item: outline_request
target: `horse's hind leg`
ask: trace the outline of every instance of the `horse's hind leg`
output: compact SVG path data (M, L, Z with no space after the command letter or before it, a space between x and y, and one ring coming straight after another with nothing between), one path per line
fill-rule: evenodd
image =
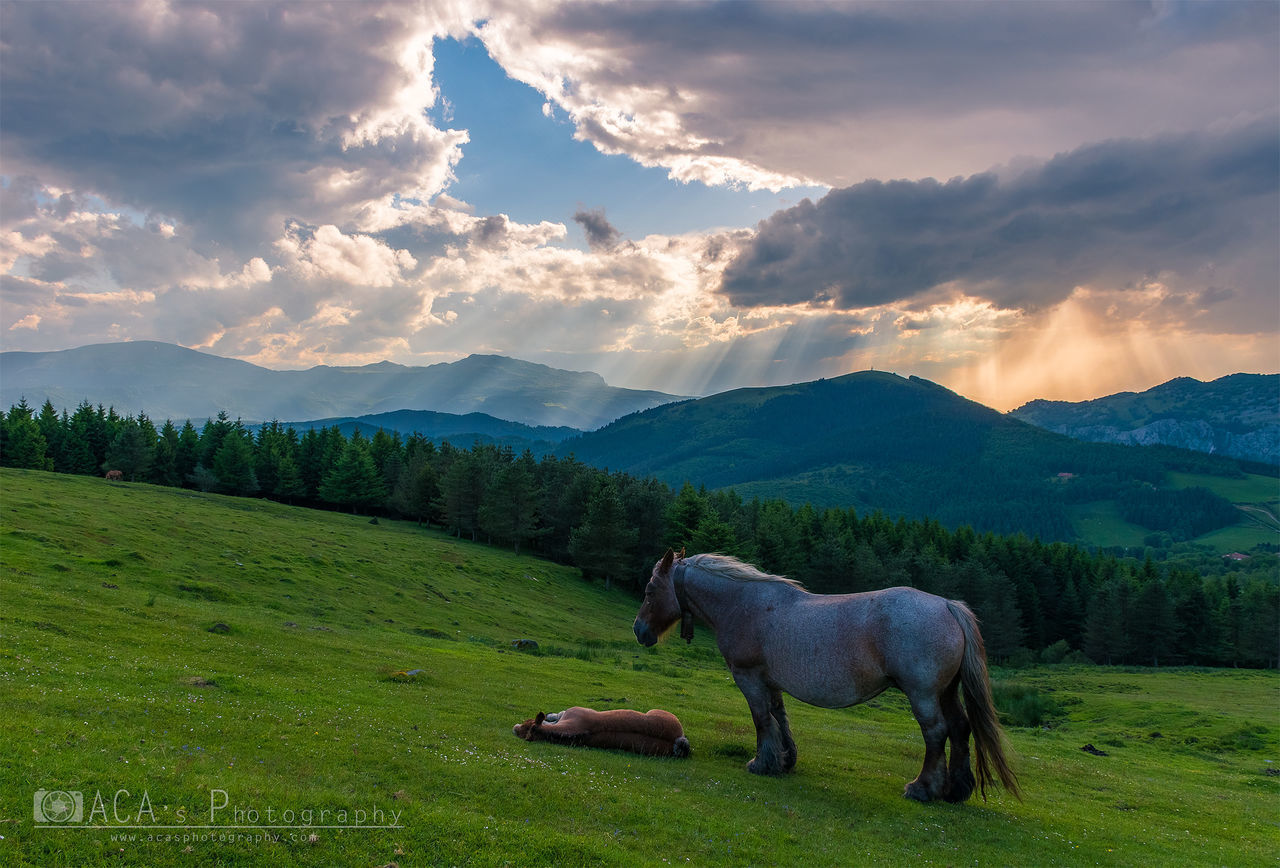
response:
M903 796L923 802L930 801L944 796L947 791L947 771L945 751L947 736L947 722L936 695L917 695L910 698L913 713L920 725L926 748L922 770L917 778L906 785Z
M774 688L771 692L771 714L778 728L783 750L782 771L791 771L795 766L797 759L797 752L795 743L790 730L789 723L781 691Z
M962 802L969 798L976 785L975 779L970 766L969 743L971 728L966 714L960 704L958 695L959 685L959 676L941 695L941 708L947 724L950 752L948 767L948 781L949 785L945 798L952 802Z

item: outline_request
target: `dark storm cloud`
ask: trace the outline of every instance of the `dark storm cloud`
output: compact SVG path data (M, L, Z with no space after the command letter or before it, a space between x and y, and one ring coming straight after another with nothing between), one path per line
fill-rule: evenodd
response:
M573 220L581 226L586 236L589 246L594 250L607 250L615 247L621 237L621 232L608 221L603 209L581 209L573 215Z
M990 173L947 181L870 181L833 191L816 202L807 201L767 218L725 271L721 290L735 306L832 302L841 310L915 300L938 286L958 281L967 292L1006 306L1037 307L1061 301L1078 285L1101 280L1118 287L1169 271L1186 275L1216 263L1242 262L1246 293L1274 292L1277 280L1276 253L1280 145L1275 118L1224 134L1198 134L1096 143L1058 156L1043 165L1006 179Z
M724 158L745 163L727 170L751 183L750 167L842 187L869 178L947 177L978 172L1023 153L1043 158L1087 142L1192 129L1275 110L1280 75L1276 47L1279 7L1275 2L944 2L758 3L568 3L542 7L483 25L481 32L494 55L569 111L580 136L608 152L626 152L646 165L665 165L684 180L715 178Z

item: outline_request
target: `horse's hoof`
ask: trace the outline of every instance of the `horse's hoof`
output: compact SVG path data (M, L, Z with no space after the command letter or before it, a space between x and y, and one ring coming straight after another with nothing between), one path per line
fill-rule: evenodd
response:
M954 803L960 803L968 800L976 786L976 782L971 772L966 769L963 773L952 776L949 789L945 796L946 801Z
M917 781L911 781L904 789L903 797L923 803L932 802L932 797L926 788Z

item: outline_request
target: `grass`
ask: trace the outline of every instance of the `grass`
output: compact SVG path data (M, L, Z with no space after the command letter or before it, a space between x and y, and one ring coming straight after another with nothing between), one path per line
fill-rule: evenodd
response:
M754 744L749 716L705 628L690 647L673 640L642 650L629 634L636 601L582 581L576 570L456 541L411 525L180 491L31 472L0 470L0 650L0 864L11 865L502 865L805 864L1266 865L1280 848L1280 738L1277 673L1051 667L1018 671L1012 692L1041 712L1039 726L1007 728L1026 802L995 792L986 803L918 805L899 796L921 761L920 735L902 696L893 692L852 710L828 711L789 702L801 758L794 775L764 780L742 770ZM661 760L518 741L509 728L526 716L571 705L670 709L681 717L695 753L689 761ZM82 791L99 829L33 825L35 789ZM262 829L268 813L295 829ZM150 828L119 831L116 816ZM513 641L537 640L537 650L515 650Z
M1131 547L1143 546L1144 538L1152 532L1139 525L1126 521L1121 515L1119 504L1112 500L1069 505L1066 511L1080 539L1088 545L1102 547L1116 546Z
M1209 475L1171 472L1167 475L1173 487L1178 488L1203 487L1234 503L1270 503L1274 508L1280 500L1280 480L1274 477L1250 474L1241 479L1236 479Z
M1252 550L1257 544L1276 544L1280 538L1280 481L1274 478L1253 474L1240 480L1199 474L1171 472L1166 475L1171 488L1205 487L1241 508L1239 523L1196 537L1193 542L1207 546L1220 553ZM1151 532L1139 525L1124 521L1117 502L1110 500L1071 505L1066 510L1080 538L1087 545L1105 547L1140 547Z

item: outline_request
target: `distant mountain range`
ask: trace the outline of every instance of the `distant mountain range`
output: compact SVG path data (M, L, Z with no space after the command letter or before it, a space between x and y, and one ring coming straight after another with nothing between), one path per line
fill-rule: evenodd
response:
M1035 400L1011 412L1012 417L1082 440L1137 445L1165 445L1209 453L1216 453L1274 465L1280 464L1280 374L1265 375L1240 373L1205 382L1183 376L1139 393L1125 392L1083 402Z
M87 346L58 352L0 352L0 403L6 408L24 398L35 408L48 399L58 409L73 409L84 400L111 406L121 413L145 412L150 418L201 421L223 411L247 421L351 417L409 409L464 415L478 413L523 424L592 430L626 414L680 399L672 394L611 387L596 373L566 371L494 355L473 355L456 362L414 368L386 362L357 367L320 366L300 371L277 371L160 342L141 341Z

